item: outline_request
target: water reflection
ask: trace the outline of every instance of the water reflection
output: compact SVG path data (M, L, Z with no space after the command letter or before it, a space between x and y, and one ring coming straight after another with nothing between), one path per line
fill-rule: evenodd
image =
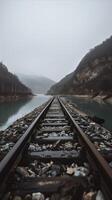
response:
M0 130L3 130L13 123L14 121L22 117L33 110L34 109L42 104L48 100L51 96L42 95L39 95L35 96L31 99L20 99L22 100L8 102L0 103Z
M19 110L19 109L30 101L32 100L30 99L23 99L15 101L13 100L9 102L0 102L0 126L2 126L7 123L8 120L11 116L16 114Z
M110 130L112 131L112 104L106 103L99 103L93 100L90 100L82 98L76 97L78 98L71 96L68 97L70 101L74 104L76 104L77 107L84 112L91 116L97 115L95 116L105 119L104 127L105 127Z

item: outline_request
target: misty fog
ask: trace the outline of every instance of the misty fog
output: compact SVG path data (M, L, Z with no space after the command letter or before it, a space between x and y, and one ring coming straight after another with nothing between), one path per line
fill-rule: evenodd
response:
M0 23L1 27L0 36L0 59L8 68L11 72L15 73L19 73L41 75L48 77L56 81L60 80L61 78L74 70L84 55L92 48L104 40L111 35L112 31L111 20L112 14L111 10L112 6L112 1L108 0L41 0L0 0Z

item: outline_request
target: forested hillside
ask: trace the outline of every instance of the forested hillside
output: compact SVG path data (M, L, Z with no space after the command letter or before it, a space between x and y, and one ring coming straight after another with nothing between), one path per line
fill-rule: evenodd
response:
M19 96L31 95L32 93L30 89L20 82L20 81L17 76L12 74L12 73L8 71L7 67L2 63L0 63L0 96L17 96L21 95Z
M90 95L94 96L97 95L112 96L112 37L110 37L110 38L94 48L85 55L74 72L70 74L64 78L58 83L53 86L48 92L50 94L71 94Z

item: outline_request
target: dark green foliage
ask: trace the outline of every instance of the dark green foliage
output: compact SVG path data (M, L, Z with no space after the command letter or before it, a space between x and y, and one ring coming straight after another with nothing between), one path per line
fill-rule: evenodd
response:
M17 76L12 74L13 73L8 72L8 70L6 66L4 64L0 63L0 96L9 96L24 95L28 95L32 94L31 90L19 81L18 77Z

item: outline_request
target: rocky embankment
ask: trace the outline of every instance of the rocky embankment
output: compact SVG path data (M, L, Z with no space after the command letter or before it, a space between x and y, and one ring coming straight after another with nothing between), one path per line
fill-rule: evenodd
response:
M5 130L4 131L0 131L0 159L1 161L4 157L10 150L19 139L25 132L28 128L30 125L34 120L40 113L47 103L47 102L43 104L39 107L35 109L30 113L24 116L24 117L17 120L10 126Z
M92 182L93 178L89 168L88 163L84 162L83 166L78 166L75 162L70 165L57 165L53 162L51 161L47 163L45 162L38 163L40 162L36 160L32 163L31 161L27 167L19 166L17 167L16 172L17 172L16 177L19 180L23 179L26 177L39 177L43 176L44 177L48 176L51 177L55 177L61 174L69 176L73 176L73 173L76 177L79 176L83 177L87 176L89 181L92 185L93 188L94 183ZM88 116L85 115L76 109L69 103L69 104L64 99L64 104L65 104L75 120L84 132L90 139L94 144L96 148L104 157L108 162L110 166L111 168L112 166L112 136L110 132L97 124L90 120ZM30 113L28 114L24 117L18 120L7 129L3 132L1 132L0 137L0 150L1 160L25 132L34 119L38 116L41 111L46 104L46 103L41 106ZM80 152L80 146L77 142L73 144L70 142L66 142L66 143L59 146L58 145L57 141L55 144L46 144L48 145L42 144L40 145L31 143L29 146L29 152L32 151L43 151L47 149L50 150L54 148L58 150L64 149L64 148L68 150L76 148L76 150ZM100 190L96 191L92 191L86 192L84 192L83 197L84 200L92 200L97 199L99 200L104 199ZM37 192L39 193L26 194L24 200L37 200L39 199L44 200L48 200L51 198L45 198L44 194ZM72 198L71 193L69 196L68 192L69 193L67 189L62 187L62 192L66 191L68 195L66 199L67 200ZM58 193L56 195L52 195L51 199L54 200L56 196L56 199L60 199L60 197ZM16 196L12 199L17 200L21 200L24 199L20 196ZM61 134L66 135L65 131L62 132L64 133L58 133ZM53 135L56 136L56 132L53 132ZM68 133L68 135L74 133ZM68 127L66 126L66 131Z
M79 126L88 137L95 146L97 150L101 153L108 163L109 163L110 167L112 167L112 133L103 127L96 123L91 120L90 117L84 114L77 110L77 108L73 108L75 107L69 103L64 99L64 102L70 112L72 116Z
M71 104L64 100L64 102L69 110L73 117L80 127L89 138L95 146L97 149L104 157L108 162L111 167L112 167L112 136L111 132L110 132L103 127L94 122L86 115L75 108ZM22 118L16 121L8 128L4 131L1 131L0 134L0 160L3 158L14 145L18 140L25 132L33 121L39 114L43 108L46 104L46 103L41 106L37 108L33 111ZM41 147L41 149L45 148L46 147ZM32 148L36 148L34 147L32 146Z

